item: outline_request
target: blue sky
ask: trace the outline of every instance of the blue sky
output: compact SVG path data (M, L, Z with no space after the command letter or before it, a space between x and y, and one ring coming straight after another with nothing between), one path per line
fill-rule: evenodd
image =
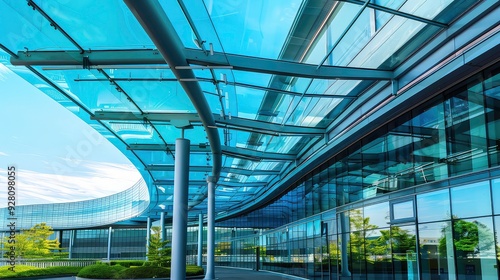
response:
M83 121L0 63L0 186L7 186L7 167L14 164L18 171L16 181L17 187L17 205L64 202L89 199L106 196L129 188L140 179L140 174L121 152ZM0 187L0 208L7 205L7 187Z

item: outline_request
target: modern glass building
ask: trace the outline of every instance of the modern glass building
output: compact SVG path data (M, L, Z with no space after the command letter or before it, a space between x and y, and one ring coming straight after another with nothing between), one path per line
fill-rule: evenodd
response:
M18 212L26 229L44 219L54 227L71 258L144 258L151 225L163 227L163 238L172 241L173 271L189 262L207 265L207 279L214 279L213 265L276 271L309 279L499 279L500 255L500 77L500 1L488 0L366 0L220 1L216 0L142 1L0 1L0 6L2 63L89 124L122 151L142 174L143 180L124 192L93 200L61 204L20 206ZM8 217L7 209L0 209L2 217ZM0 230L9 232L3 221Z

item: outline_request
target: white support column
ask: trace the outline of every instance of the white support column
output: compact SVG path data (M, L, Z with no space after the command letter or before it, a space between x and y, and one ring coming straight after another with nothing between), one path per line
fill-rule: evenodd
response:
M208 199L207 197L208 205L207 230L207 260L205 280L215 280L215 245L215 184L216 182L214 176L207 177L208 189Z
M161 212L160 215L160 239L163 243L166 239L165 224L165 212Z
M68 248L69 254L68 258L71 259L72 259L73 256L72 251L73 253L73 246L75 234L75 230L70 230L69 233L69 244Z
M172 235L171 268L170 280L186 280L186 257L187 235L188 201L189 175L189 163L190 143L189 139L179 138L176 139L175 154L174 181L173 212Z
M201 212L199 215L199 223L198 242L198 253L197 264L198 266L202 266L202 262L203 244L203 215Z
M112 231L112 227L110 226L108 230L108 237L107 256L107 260L110 261L111 255L111 245Z
M352 275L351 274L348 267L348 255L347 250L348 252L349 233L349 229L350 221L348 215L346 215L346 212L342 212L338 215L340 216L341 236L341 276L344 277L349 277Z
M148 260L148 256L147 256L149 252L150 241L151 233L151 218L149 217L147 217L146 234L146 261Z

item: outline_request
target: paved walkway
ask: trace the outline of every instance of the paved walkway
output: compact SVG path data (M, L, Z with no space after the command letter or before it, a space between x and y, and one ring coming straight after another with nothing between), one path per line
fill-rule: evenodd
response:
M292 279L296 280L305 279L302 278L290 276L283 274L275 273L264 271L258 271L243 269L232 268L220 267L215 267L215 276L217 279L226 280L269 280Z
M287 280L301 280L305 278L296 277L290 276L283 274L275 273L264 271L257 271L244 269L221 267L215 267L215 275L216 279L225 280ZM77 277L59 277L57 278L44 278L44 280L75 280Z

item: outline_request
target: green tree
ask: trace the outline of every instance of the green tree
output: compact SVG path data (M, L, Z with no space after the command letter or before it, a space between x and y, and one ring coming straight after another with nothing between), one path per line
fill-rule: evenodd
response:
M370 224L370 218L368 217L364 218L360 210L358 209L350 211L349 217L350 227L351 232L350 235L350 241L348 245L352 260L359 260L366 259L366 255L372 253L367 250L371 249L369 237L372 235L373 231L379 228L375 225Z
M458 256L464 257L486 251L491 250L494 245L494 239L491 230L485 225L477 221L470 222L459 219L454 221L454 229L453 240ZM443 227L442 232L442 237L439 241L439 250L441 254L446 255L446 240L445 233L447 229Z
M391 239L390 230L380 230L380 235L376 239L370 240L367 243L367 254L372 256L375 257L379 256L380 257L385 257L389 256L391 252L391 248L390 245Z
M412 235L408 230L401 229L401 228L397 226L393 226L392 228L391 226L391 236L392 250L394 254L406 254L407 251L415 251L416 243L416 237L413 233Z
M60 250L60 242L56 239L51 241L49 238L54 232L51 227L44 223L40 223L27 230L20 232L15 235L15 243L8 243L10 237L5 237L3 242L5 248L9 248L13 245L15 248L16 259L27 258L45 258L54 256L54 252Z
M171 259L171 249L167 247L168 241L161 241L161 228L157 226L154 226L150 229L154 232L150 236L147 257L148 257L148 261L152 266L165 267L169 267Z

